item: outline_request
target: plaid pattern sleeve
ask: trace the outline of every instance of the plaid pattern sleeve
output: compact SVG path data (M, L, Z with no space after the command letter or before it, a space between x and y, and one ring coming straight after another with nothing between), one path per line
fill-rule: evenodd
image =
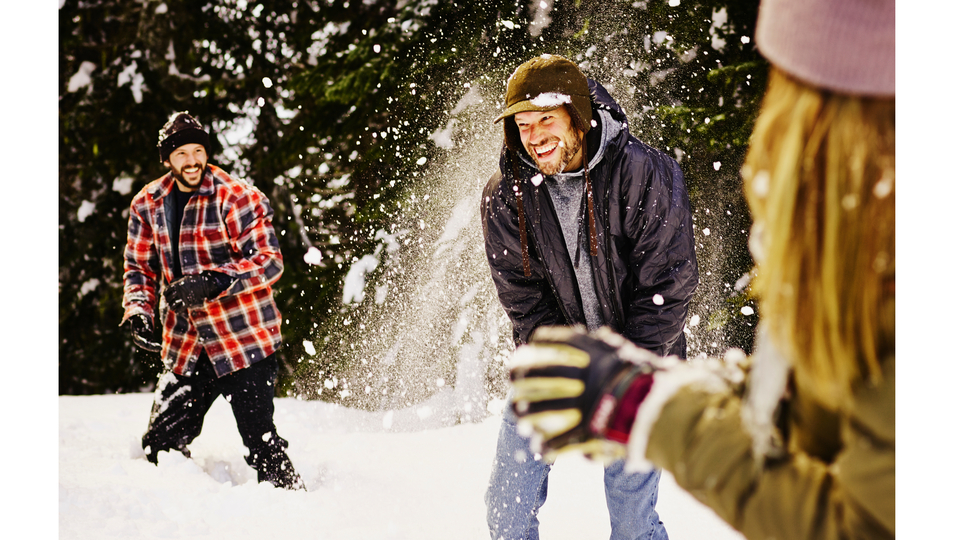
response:
M160 258L154 242L153 222L150 218L149 207L146 203L146 188L134 199L129 212L127 242L123 253L124 269L124 284L122 305L124 309L124 314L120 324L122 325L133 315L145 315L151 322L154 318L154 307L156 303L158 278L160 274Z
M272 286L282 275L283 263L278 241L272 225L273 210L267 198L256 188L233 178L216 166L210 165L199 189L184 209L178 245L183 275L199 274L204 271L218 271L233 279L232 284L218 296L191 310L186 318L170 310L161 299L160 311L163 322L163 360L177 375L192 372L199 354L205 350L219 376L250 366L275 352L281 344L281 317L273 298ZM153 243L153 251L165 284L173 280L171 241L167 233L164 199L172 190L173 180L169 174L145 188L145 210L140 212L153 227L152 238L137 241L132 224L128 236L128 251L139 253L139 245ZM134 274L125 274L125 306L128 300L127 290L134 294ZM151 307L156 297L153 288L148 296ZM131 294L129 298L132 303L136 297Z

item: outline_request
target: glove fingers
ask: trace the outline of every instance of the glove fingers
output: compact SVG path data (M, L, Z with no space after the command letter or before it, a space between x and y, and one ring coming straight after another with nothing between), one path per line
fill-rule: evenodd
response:
M608 465L615 461L626 457L626 446L616 442L599 439L594 439L583 443L572 444L562 449L565 452L570 450L580 452L589 459Z
M542 377L557 378L562 378L579 380L583 380L583 369L576 367L572 367L560 365L551 365L541 367L527 368L523 367L515 368L510 371L510 375L511 381L515 382L520 379L527 378L538 378Z
M560 398L576 397L582 394L585 388L584 381L577 379L558 377L528 377L514 381L514 401L541 401Z
M586 368L590 362L590 355L583 350L564 344L545 343L544 344L521 346L514 354L508 366L509 370L527 370L539 367L556 366L563 366L579 368Z
M535 414L544 412L565 410L566 409L580 409L580 402L578 398L565 398L563 399L552 399L552 400L516 402L514 410L519 416Z
M528 431L530 427L537 433L548 441L559 438L568 433L580 423L582 419L582 413L577 409L565 409L561 410L555 410L534 414L525 415L518 422L518 427L522 428L521 433Z
M563 343L569 341L572 337L586 335L585 328L573 326L543 326L534 331L530 338L530 342L545 343L551 342L558 343Z

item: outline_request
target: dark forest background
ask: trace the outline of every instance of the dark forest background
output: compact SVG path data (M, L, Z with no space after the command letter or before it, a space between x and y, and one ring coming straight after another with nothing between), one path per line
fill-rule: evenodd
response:
M409 203L406 196L434 159L450 151L430 136L449 125L453 107L472 86L482 86L502 98L506 79L517 65L539 53L560 53L578 62L591 79L619 81L621 105L630 113L631 131L644 141L678 158L686 177L699 228L722 240L722 249L699 253L702 291L722 291L723 303L710 306L697 334L709 353L731 346L751 350L755 322L742 281L752 265L746 246L749 218L741 194L739 172L768 69L752 43L758 1L447 1L315 0L284 1L64 0L59 10L59 203L59 394L93 394L150 390L161 367L157 357L137 349L121 327L122 257L130 199L148 182L166 173L156 151L158 130L172 112L187 110L206 126L214 143L212 162L255 185L271 199L286 268L274 293L285 320L278 395L293 395L304 342L319 331L337 332L329 322L356 307L343 302L343 281L351 265L379 245L374 232L386 228Z

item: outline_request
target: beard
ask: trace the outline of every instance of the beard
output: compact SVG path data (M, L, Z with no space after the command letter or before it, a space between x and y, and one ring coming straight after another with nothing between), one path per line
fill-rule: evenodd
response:
M171 168L171 172L174 177L181 185L195 189L199 187L203 180L208 164L204 163L200 165L200 174L195 182L196 183L190 183L185 179L181 169Z
M541 161L538 157L532 145L527 144L526 149L528 153L532 158L540 171L547 176L552 176L564 171L580 150L582 146L582 139L579 133L575 129L571 128L562 138L558 139L559 160L555 161Z

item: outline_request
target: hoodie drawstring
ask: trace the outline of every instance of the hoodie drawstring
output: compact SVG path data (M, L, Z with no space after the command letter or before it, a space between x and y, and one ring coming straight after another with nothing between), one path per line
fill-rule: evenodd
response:
M579 264L583 231L583 224L585 216L588 222L590 251L591 256L597 257L598 244L594 212L592 183L589 176L589 170L588 159L584 159L584 187L585 195L581 199L581 206L578 218L578 229L576 253L574 259L574 269L578 268ZM583 152L585 156L589 157L586 134L584 133L582 145Z
M517 200L518 212L518 222L520 237L520 247L522 258L522 263L525 277L529 277L532 275L527 245L527 235L525 215L517 158L513 153L508 151L508 156L511 162L512 171L514 179L514 189Z

